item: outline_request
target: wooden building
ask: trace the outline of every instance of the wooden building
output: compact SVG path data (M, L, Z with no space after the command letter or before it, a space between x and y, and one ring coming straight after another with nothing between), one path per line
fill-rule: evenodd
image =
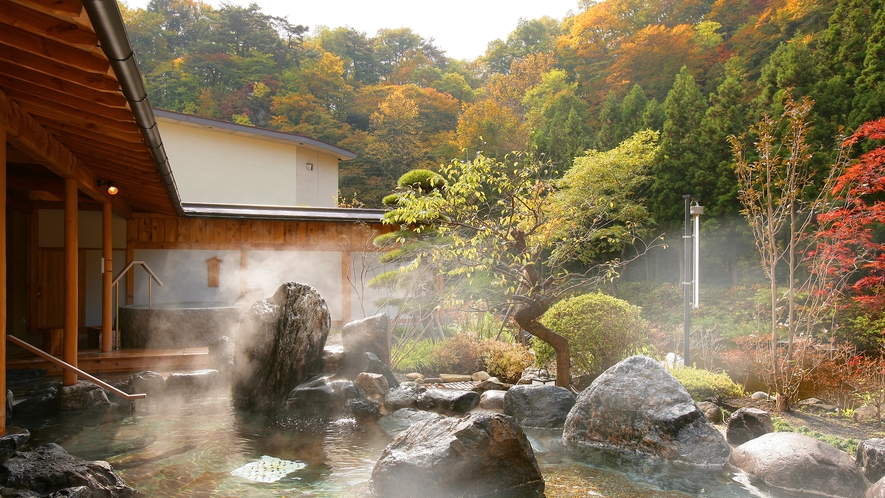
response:
M5 433L7 335L44 345L42 329L60 330L62 359L70 365L78 365L78 339L83 327L94 325L101 330L100 352L112 354L112 280L134 259L183 254L180 264L167 267L173 275L196 259L202 265L201 292L232 292L238 295L258 285L249 272L271 256L292 253L314 267L311 257L332 263L326 273L334 273L327 291L338 296L331 313L338 325L354 317L353 278L364 270L355 268L355 262L371 257L370 234L387 229L378 223L379 212L342 210L329 206L253 206L242 203L207 202L183 203L155 114L151 108L115 0L0 0L0 195L5 206L0 223L0 289L0 434ZM137 302L142 286L136 273L128 273L121 283L128 303ZM231 286L224 273L235 265L239 282ZM65 369L63 380L66 386L77 382L77 373ZM210 285L210 271L217 272L217 286ZM206 265L215 257L215 271Z

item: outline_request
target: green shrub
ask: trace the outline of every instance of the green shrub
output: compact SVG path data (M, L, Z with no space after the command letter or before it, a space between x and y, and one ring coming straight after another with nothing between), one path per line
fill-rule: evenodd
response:
M563 300L551 306L542 318L542 323L554 332L564 337L569 341L572 364L577 368L591 374L598 374L630 355L638 348L642 347L647 340L648 324L641 316L641 309L622 300L599 293L591 293ZM553 357L553 349L543 341L533 339L532 344L538 364L542 365Z
M521 377L524 370L534 363L534 355L529 347L516 343L491 340L482 341L483 357L486 372L503 382L515 384Z
M382 204L385 206L397 206L400 196L396 193L392 193L387 195L382 198Z
M714 402L721 403L728 399L742 397L744 393L741 386L732 381L726 373L715 373L702 369L690 367L677 367L669 371L686 389L695 401L702 401L713 398Z
M428 192L443 185L443 178L438 174L432 171L424 169L416 169L407 172L400 177L397 183L400 188L410 188L417 189L424 192Z

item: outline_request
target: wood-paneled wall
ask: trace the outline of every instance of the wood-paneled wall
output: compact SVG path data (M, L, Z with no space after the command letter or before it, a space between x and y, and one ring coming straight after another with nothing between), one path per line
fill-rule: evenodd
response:
M249 249L274 250L304 250L343 251L348 252L377 250L371 243L373 237L396 229L380 223L362 224L351 222L289 221L236 219L182 218L153 215L137 215L128 222L127 244L134 249L202 249L228 250Z

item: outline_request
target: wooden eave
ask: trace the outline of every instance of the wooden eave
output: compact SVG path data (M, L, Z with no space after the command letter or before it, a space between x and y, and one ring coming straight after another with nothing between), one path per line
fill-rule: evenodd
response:
M9 176L7 189L13 192L16 199L29 198L36 200L57 197L64 178L75 178L87 202L111 202L116 212L128 218L135 212L176 215L177 209L159 172L151 150L147 145L111 64L100 45L98 36L80 0L0 0L0 124L6 128L8 165L16 173ZM112 198L98 182L112 182L120 192Z

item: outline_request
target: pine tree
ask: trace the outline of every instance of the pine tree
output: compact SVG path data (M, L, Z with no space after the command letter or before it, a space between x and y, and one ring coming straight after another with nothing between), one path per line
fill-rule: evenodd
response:
M717 180L714 172L704 165L701 150L702 136L701 127L707 106L699 87L686 67L682 67L663 105L666 118L663 128L659 151L655 158L652 169L654 179L649 204L655 219L664 225L681 222L683 215L683 195L688 194L697 195L705 202L710 197Z

